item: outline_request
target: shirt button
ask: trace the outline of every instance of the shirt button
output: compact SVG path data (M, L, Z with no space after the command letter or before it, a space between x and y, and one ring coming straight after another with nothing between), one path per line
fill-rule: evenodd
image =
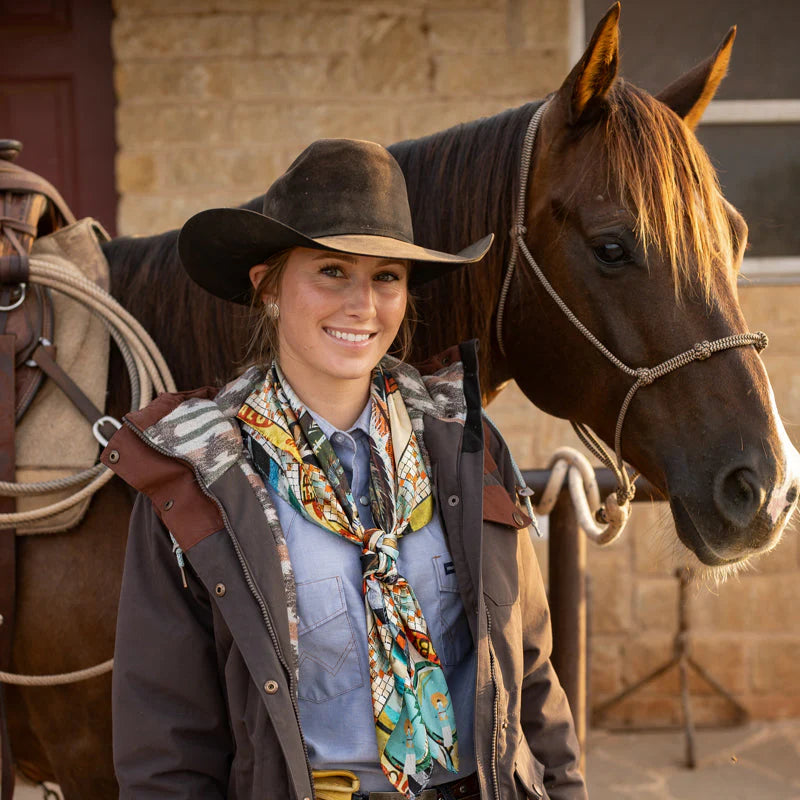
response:
M458 505L460 501L460 498L456 495L452 495L448 497L448 504L452 507L454 507Z
M339 432L335 432L332 438L336 442L343 442L345 438L343 434Z
M278 693L278 683L274 680L267 680L264 685L264 689L266 693L272 695Z
M359 502L362 506L366 506L365 507L369 505L369 498L365 495L363 495L359 497Z

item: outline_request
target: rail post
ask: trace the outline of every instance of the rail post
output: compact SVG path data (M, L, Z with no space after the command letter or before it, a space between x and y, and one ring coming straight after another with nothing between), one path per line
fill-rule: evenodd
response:
M586 682L587 660L587 608L586 585L587 545L585 534L579 528L569 492L563 490L550 515L548 547L549 600L554 643L551 661L569 701L581 750L581 770L585 771L585 757L587 726L587 699Z

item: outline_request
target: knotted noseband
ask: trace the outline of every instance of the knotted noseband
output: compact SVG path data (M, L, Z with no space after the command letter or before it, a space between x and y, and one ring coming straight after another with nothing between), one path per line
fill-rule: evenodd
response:
M635 486L624 465L621 450L621 436L626 413L635 394L641 387L650 385L656 380L694 361L704 361L716 353L730 349L753 345L759 353L768 345L768 336L763 332L733 334L716 340L698 342L689 349L653 367L631 367L616 356L577 318L549 282L530 252L524 238L527 231L525 225L527 188L533 150L539 125L549 101L544 101L530 119L523 143L520 162L520 183L514 223L510 231L512 248L499 297L496 318L496 333L501 354L506 355L502 334L505 304L520 251L543 287L572 324L618 369L635 379L623 402L617 419L614 444L615 459L596 435L583 423L571 421L572 427L589 451L615 473L617 484L616 500L620 507L626 505L635 495Z

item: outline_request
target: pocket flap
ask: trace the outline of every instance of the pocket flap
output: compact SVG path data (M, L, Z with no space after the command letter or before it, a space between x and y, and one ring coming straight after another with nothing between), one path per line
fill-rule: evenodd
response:
M536 759L526 741L522 740L518 746L515 764L516 776L529 795L538 798L547 798L544 788L544 765Z
M298 625L298 633L302 635L318 627L325 622L345 612L346 608L340 577L334 576L300 584L298 590L302 587L303 597L302 607L298 609L299 620Z

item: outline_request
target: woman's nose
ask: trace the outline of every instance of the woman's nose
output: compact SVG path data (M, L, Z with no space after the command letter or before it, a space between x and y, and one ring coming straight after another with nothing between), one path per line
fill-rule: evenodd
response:
M375 299L373 282L369 280L367 281L357 281L353 283L347 297L346 308L347 312L360 317L375 315Z

